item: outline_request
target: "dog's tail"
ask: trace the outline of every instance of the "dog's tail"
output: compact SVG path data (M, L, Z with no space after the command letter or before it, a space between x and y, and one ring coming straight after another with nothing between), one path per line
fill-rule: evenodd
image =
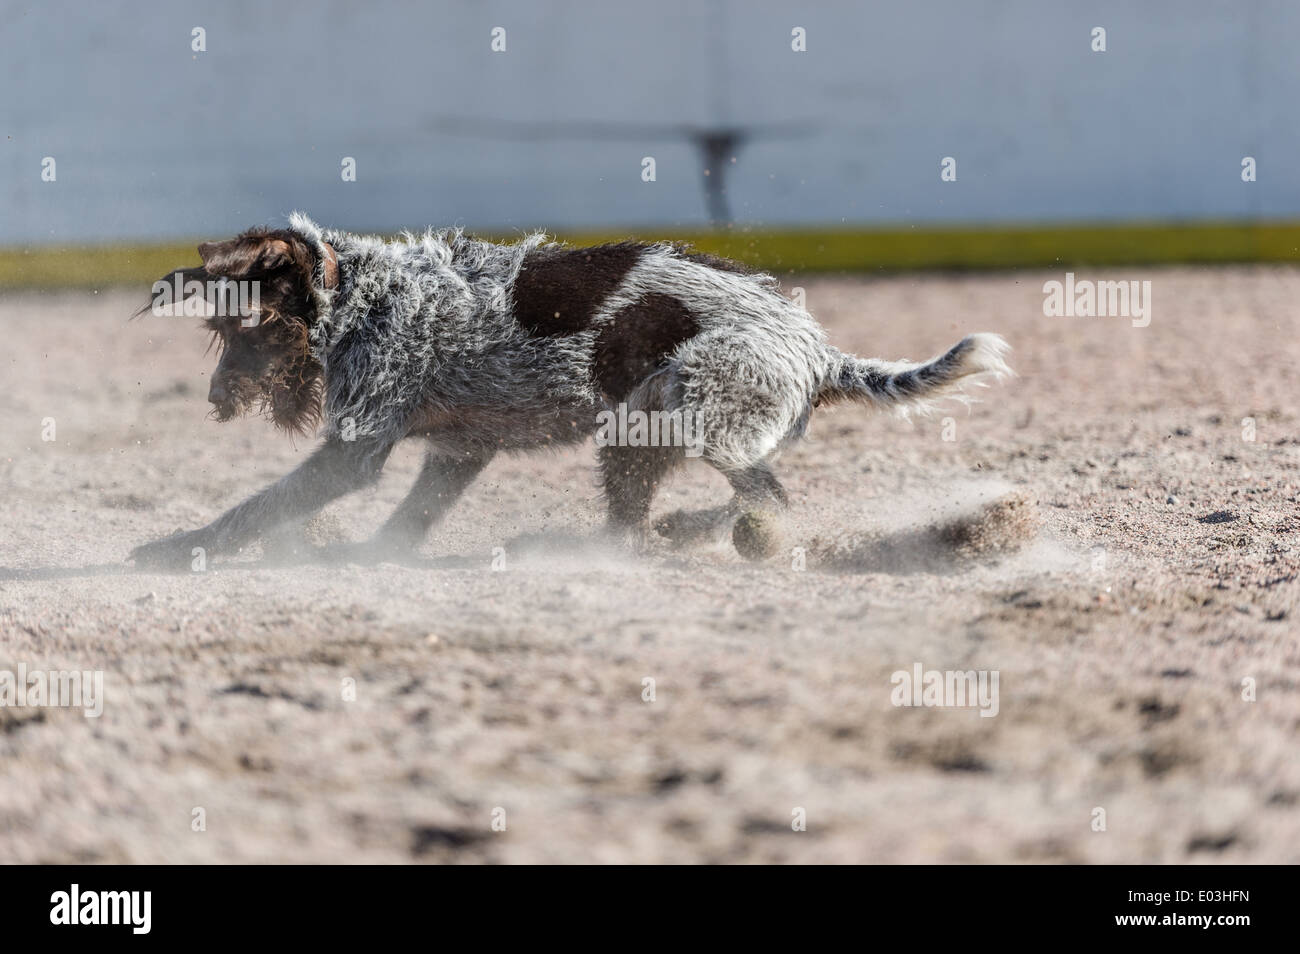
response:
M831 349L827 371L817 395L820 401L858 400L878 407L902 410L925 410L934 403L947 397L967 399L964 389L968 383L983 384L981 377L988 375L998 380L1014 373L1004 360L1010 346L998 334L981 333L967 336L945 353L923 363L895 362L860 358Z

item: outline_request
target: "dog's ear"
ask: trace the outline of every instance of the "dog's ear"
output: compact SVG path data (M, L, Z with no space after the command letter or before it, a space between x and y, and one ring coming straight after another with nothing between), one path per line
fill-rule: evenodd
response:
M285 240L269 236L242 236L229 241L200 243L197 250L204 263L205 270L211 275L240 279L252 274L269 272L288 264L292 261L292 250Z
M153 286L153 297L131 316L133 319L151 311L157 314L169 313L173 305L183 303L190 298L205 294L203 285L213 277L202 266L180 268L168 273L156 281Z

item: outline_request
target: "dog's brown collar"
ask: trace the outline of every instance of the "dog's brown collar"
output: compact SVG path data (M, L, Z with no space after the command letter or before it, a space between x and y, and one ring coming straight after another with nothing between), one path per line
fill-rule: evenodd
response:
M337 255L333 247L328 243L322 242L324 253L323 283L326 290L332 290L337 288L339 284L339 268Z

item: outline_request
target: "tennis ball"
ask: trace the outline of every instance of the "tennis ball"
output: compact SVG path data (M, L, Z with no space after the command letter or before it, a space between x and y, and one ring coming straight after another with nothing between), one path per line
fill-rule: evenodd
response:
M757 562L774 556L780 548L780 522L774 515L761 511L749 511L742 514L733 526L732 541L738 553L745 559Z

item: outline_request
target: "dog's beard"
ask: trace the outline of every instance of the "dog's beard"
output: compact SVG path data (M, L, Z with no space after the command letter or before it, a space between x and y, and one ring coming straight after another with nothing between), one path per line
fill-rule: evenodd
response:
M322 391L321 368L316 362L305 358L282 367L268 380L263 404L263 408L278 428L292 433L306 434L313 430L320 420Z
M229 396L228 400L212 404L208 417L219 423L227 422L246 413L257 404L264 391L264 386L258 378L239 377L223 379L223 383Z
M216 421L225 422L254 410L270 418L277 427L287 432L306 435L314 429L322 416L323 369L307 349L307 327L300 322L282 323L272 327L272 337L262 347L265 353L260 370L245 373L225 383L231 399L214 406L209 415ZM216 336L219 348L225 343Z
M321 418L321 383L318 376L305 378L290 374L279 373L268 377L257 385L239 387L241 392L229 401L213 405L208 416L218 423L224 423L254 411L269 418L276 427L288 432L305 435L313 431Z

